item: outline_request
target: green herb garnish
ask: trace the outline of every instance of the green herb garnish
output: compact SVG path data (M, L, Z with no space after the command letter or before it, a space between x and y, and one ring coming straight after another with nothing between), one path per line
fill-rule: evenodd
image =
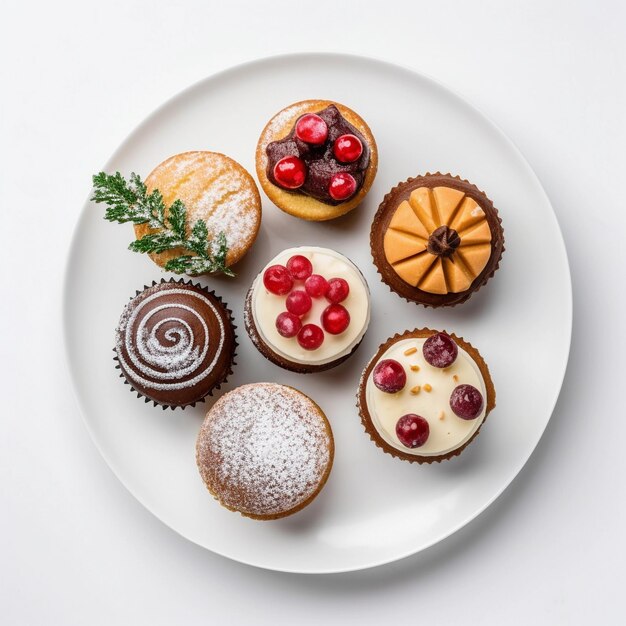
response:
M158 253L181 247L186 249L189 253L170 259L164 267L165 270L180 274L222 273L231 277L236 274L225 265L228 247L224 231L220 232L215 239L209 241L207 225L202 219L196 221L188 234L187 230L186 207L181 200L176 199L168 209L158 188L148 194L146 186L137 174L132 173L128 182L118 171L114 176L101 172L93 176L94 192L91 201L107 204L105 219L112 222L122 223L147 224L152 228L158 228L159 232L148 234L128 245L130 250L142 253Z

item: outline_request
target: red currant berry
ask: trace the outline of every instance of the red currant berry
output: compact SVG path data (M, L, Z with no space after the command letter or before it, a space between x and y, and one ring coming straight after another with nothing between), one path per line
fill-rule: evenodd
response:
M276 319L276 328L279 334L284 337L289 338L296 337L302 326L300 318L296 315L287 311L286 311L279 314Z
M306 350L315 350L319 348L323 342L324 338L323 330L318 326L314 324L307 324L302 327L297 336L297 339L300 346Z
M328 287L326 295L326 299L330 302L335 304L344 301L349 294L350 289L347 280L340 278L331 278L328 282Z
M281 265L273 265L266 269L263 276L263 281L266 288L272 293L276 295L284 295L290 292L293 286L293 281L285 267Z
M442 333L437 333L426 339L423 345L423 355L426 361L434 367L443 368L450 366L454 363L458 355L458 348L456 344L449 335Z
M318 115L311 113L303 116L297 121L295 135L301 140L307 143L315 145L321 145L326 141L328 134L328 127L325 121Z
M301 159L295 156L286 156L279 160L274 167L273 173L276 181L281 187L288 189L296 189L300 187L304 184L306 177L306 165Z
M480 415L484 403L482 395L478 389L468 384L464 384L456 386L450 397L450 407L457 416L465 420L471 420L475 419Z
M333 153L337 160L343 163L348 163L356 161L360 157L363 152L363 147L362 143L358 137L352 134L345 134L338 137L333 144Z
M295 280L306 280L312 273L312 265L309 259L301 255L294 255L288 260L286 265L290 275Z
M357 185L356 181L352 175L348 173L341 172L333 175L330 182L328 191L332 199L341 201L345 200L355 193Z
M323 329L330 334L337 335L343 333L348 328L350 321L350 315L346 308L340 304L331 304L322 312L321 321Z
M384 359L377 364L373 373L373 382L378 389L386 393L395 393L401 391L406 384L406 373L403 367L398 361L391 359Z
M429 436L429 425L426 419L416 414L406 414L399 419L396 425L396 434L401 443L408 448L417 448L422 446L427 440Z
M308 294L312 297L322 297L327 294L328 288L328 283L324 277L320 275L314 274L305 280L305 289Z
M289 312L299 316L306 314L311 308L312 304L311 297L303 290L293 290L288 296L286 300L286 307Z

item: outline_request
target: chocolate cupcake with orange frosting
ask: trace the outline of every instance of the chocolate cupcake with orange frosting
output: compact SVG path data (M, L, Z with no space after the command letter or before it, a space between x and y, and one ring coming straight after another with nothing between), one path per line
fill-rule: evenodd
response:
M406 299L429 307L452 306L464 302L493 276L498 267L504 248L504 235L499 215L491 200L474 185L456 176L437 173L411 178L395 187L386 195L373 220L370 239L373 258L383 281L394 291Z

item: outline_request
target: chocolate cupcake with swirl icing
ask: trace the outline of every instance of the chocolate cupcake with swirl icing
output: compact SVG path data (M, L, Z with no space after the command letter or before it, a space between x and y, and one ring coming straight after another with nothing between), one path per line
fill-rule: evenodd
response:
M116 332L115 359L126 383L141 397L165 408L186 407L204 399L223 384L231 373L237 344L231 311L215 293L191 282L170 279L144 288L125 306Z

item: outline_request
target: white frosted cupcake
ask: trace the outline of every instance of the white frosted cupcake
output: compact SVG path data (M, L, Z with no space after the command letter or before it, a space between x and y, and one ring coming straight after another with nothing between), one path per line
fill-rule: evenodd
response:
M346 257L332 249L309 246L286 249L269 262L257 276L247 294L245 309L245 321L246 329L255 346L266 358L282 368L299 373L310 373L329 369L343 362L357 349L368 327L370 318L370 296L367 284L359 269Z
M495 405L495 390L487 365L477 350L470 344L456 335L429 329L420 329L397 334L382 345L364 370L358 392L358 406L364 428L378 447L395 457L412 462L431 463L449 459L460 454L478 434L486 418Z

